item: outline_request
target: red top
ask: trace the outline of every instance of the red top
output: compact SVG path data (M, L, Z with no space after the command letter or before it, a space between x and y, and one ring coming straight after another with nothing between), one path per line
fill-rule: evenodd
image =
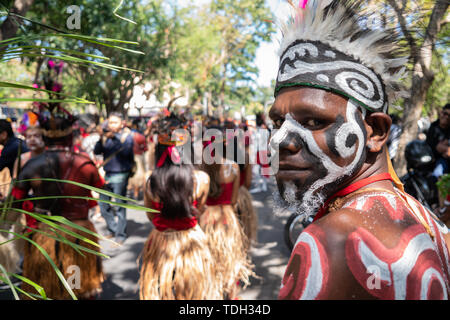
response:
M206 203L206 204L210 206L219 205L231 204L232 195L234 182L229 182L231 183L225 183L221 184L222 190L222 192L219 197L215 198L208 197Z
M328 209L328 206L331 201L337 197L342 197L347 195L363 187L375 182L385 180L389 180L393 181L393 179L389 173L381 173L383 174L378 174L365 179L360 180L354 183L339 191L329 198L325 203L319 210L315 217L314 216L313 223L325 215Z
M164 217L159 213L155 213L152 222L155 227L158 231L164 231L168 229L174 229L179 231L182 230L187 230L192 228L197 225L197 221L196 217L187 217L172 219L168 219ZM151 206L153 209L161 211L162 207L163 207L162 203L152 201ZM193 201L193 207L197 207L197 201Z

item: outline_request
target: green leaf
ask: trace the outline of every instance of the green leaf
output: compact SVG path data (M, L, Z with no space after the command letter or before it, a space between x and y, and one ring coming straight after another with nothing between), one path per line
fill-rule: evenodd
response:
M123 2L123 0L121 0L119 5L117 6L113 12L114 15L123 20L127 21L131 23L135 24L137 23L133 21L128 19L121 16L116 13L118 9L122 6Z
M47 299L47 297L45 291L43 287L39 285L27 278L17 274L10 274L23 282L24 282L30 285L35 288L35 289L43 299ZM27 294L22 290L20 290L21 292Z
M43 49L48 50L69 53L73 55L79 55L97 59L108 60L110 60L110 58L102 56L91 54L86 53L81 51L72 50L59 48L45 46L33 45L25 45L23 46L15 47L15 48L8 50L4 51L5 54L9 54L17 52L17 53L32 52L34 51L30 50L23 50L26 49L39 49L39 51Z
M54 94L72 99L80 103L94 103L92 102L82 98L80 98L62 93L59 93L39 88L35 88L31 86L18 83L8 82L4 81L0 81L0 87L2 87L31 90L44 92ZM40 100L47 100L45 99L35 99L35 101Z
M110 69L116 71L124 70L125 71L131 71L140 73L144 73L144 71L123 67L113 65L94 61L90 60L82 59L70 56L65 55L63 54L59 56L51 55L46 54L46 57L65 61L80 64L89 64L102 67L108 69ZM44 55L40 54L35 54L21 53L19 56L15 57L9 57L1 59L4 60L2 61L9 60L20 57L41 57Z
M129 202L135 202L135 200L127 197L122 196L106 190L94 187L81 183L73 181L48 178L42 178L38 179L29 179L17 180L16 183L26 182L33 181L42 181L59 182L71 184L87 189L91 191L111 197ZM159 212L159 211L141 206L137 205L132 206L137 210L151 212ZM124 204L120 203L114 202L114 204L119 206ZM95 199L96 201L100 201L100 199ZM71 197L66 197L69 198Z
M81 196L44 196L42 197L34 197L16 200L13 201L13 203L21 202L29 200L32 201L37 200L58 199L75 199L88 200L92 200L100 202L107 203L112 205L116 205L124 208L138 210L147 212L153 210L139 205L115 202L113 201L100 199L91 197Z
M43 234L48 237L53 239L64 243L71 247L81 255L84 256L84 254L80 251L84 251L104 258L109 259L110 257L100 252L90 249L78 244L72 242L55 232L55 229L60 231L65 232L61 226L55 225L57 226L52 226L51 231L55 233L56 236L42 230L34 228L18 223L13 223L15 224L31 230L33 231L28 233L24 234L26 236L35 232ZM75 224L74 225L81 229L83 229L87 231L98 238L100 238L100 236L93 232ZM80 235L76 237L88 243L92 242L90 240ZM19 209L15 209L27 215L29 212ZM13 241L18 239L17 236L6 242ZM100 248L101 246L96 243L92 244ZM114 241L107 239L103 239L114 243ZM40 221L46 224L49 221Z
M46 216L26 211L26 210L15 208L10 209L12 210L26 214L56 229L66 233L72 236L90 244L99 247L101 246L91 240L84 237L70 230L56 224L48 220ZM89 233L94 235L95 236L97 235L91 231Z
M89 101L83 102L77 100L63 99L65 100L53 99L46 99L26 98L0 98L0 102L12 102L17 101L15 102L23 101L42 102L55 103L60 102L73 103L77 103L90 104L93 102L87 102Z
M61 282L72 298L72 299L77 300L76 296L68 284L63 275L59 269L55 264L46 251L39 245L34 241L28 238L14 232L4 229L0 229L0 231L10 233L16 236L24 239L32 244L41 252L51 265Z
M20 300L20 299L16 291L14 286L9 278L8 272L6 270L3 266L4 265L0 264L0 268L1 272L6 276L4 277L0 276L0 280L8 284L16 300Z

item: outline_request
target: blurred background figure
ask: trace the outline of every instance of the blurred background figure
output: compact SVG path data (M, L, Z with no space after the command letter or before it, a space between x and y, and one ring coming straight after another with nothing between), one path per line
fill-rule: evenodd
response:
M5 119L0 119L0 143L3 147L1 151L0 160L0 173L4 168L8 168L9 178L9 182L13 174L14 164L16 160L18 155L29 151L24 141L20 139L15 136L11 124L11 122ZM7 177L2 181L8 181Z
M122 115L119 113L111 113L108 119L107 127L102 128L98 126L99 141L95 144L94 153L103 155L103 166L105 173L105 179L106 183L104 187L105 190L113 192L122 196L126 196L128 182L134 165L133 142L133 136L128 128L124 128ZM122 207L116 207L104 202L100 202L100 207L101 213L106 222L109 234L104 235L108 238L115 237L115 241L119 244L123 243L127 237L126 228L127 224L126 209ZM111 197L101 194L99 199L110 201ZM123 203L124 201L120 199L115 199L116 202Z
M210 148L212 145L223 144L223 154L218 155L219 161L209 164L204 163L203 170L209 175L210 181L210 186L207 201L207 207L204 214L200 218L200 225L207 235L210 247L214 257L218 263L218 267L217 271L223 280L224 294L224 299L234 299L238 297L240 281L247 287L251 275L253 275L252 267L248 254L248 240L237 217L237 205L240 182L240 171L237 163L225 158L227 143L223 137L213 137L206 146L207 151L214 160L216 156L216 148ZM225 130L221 128L223 134Z
M400 125L400 120L398 116L394 114L392 116L391 114L392 123L389 136L387 143L388 148L389 156L392 159L390 160L394 159L397 153L398 148L402 131L402 129Z
M150 171L145 190L145 205L160 212L147 212L148 216L154 226L147 240L142 253L142 263L139 282L141 300L178 300L184 299L191 300L222 299L222 291L220 279L216 270L219 262L213 258L205 233L199 226L197 220L204 210L206 198L209 190L209 179L207 174L199 170L195 170L191 164L182 164L179 147L188 141L179 140L171 141L171 132L177 128L181 128L184 121L175 117L168 117L160 123L161 128L156 149L156 157L158 161L155 169Z
M439 118L431 124L429 129L428 129L426 141L430 146L435 154L436 160L436 165L433 174L437 181L443 174L449 173L450 147L449 141L450 139L450 103L447 103L439 113Z
M145 153L148 149L146 138L139 130L139 119L134 119L131 128L131 132L133 139L133 148L134 160L136 164L136 171L133 176L129 180L128 185L130 192L132 198L138 200L143 200L143 189L145 182L145 175L146 171L145 160Z

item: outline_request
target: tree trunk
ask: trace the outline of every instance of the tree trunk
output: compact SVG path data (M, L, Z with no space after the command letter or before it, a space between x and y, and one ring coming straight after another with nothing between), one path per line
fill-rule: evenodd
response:
M411 141L417 138L418 130L418 121L421 116L422 110L428 90L433 82L433 76L429 76L427 77L418 75L415 71L414 74L411 89L411 97L405 101L404 115L402 120L403 126L403 132L401 136L397 153L394 163L394 167L398 175L401 176L405 174L407 170L406 167L406 159L404 155L406 145Z
M431 69L432 56L438 34L443 24L443 19L449 5L448 0L438 0L433 9L426 31L423 44L419 47L407 29L401 12L398 7L394 7L399 17L402 30L410 45L411 49L411 55L414 65L412 77L412 84L410 90L410 97L405 102L403 117L403 132L400 139L397 155L394 161L394 167L400 177L406 173L406 160L404 156L405 146L412 140L416 139L418 130L417 122L420 118L426 95L434 79L434 75Z

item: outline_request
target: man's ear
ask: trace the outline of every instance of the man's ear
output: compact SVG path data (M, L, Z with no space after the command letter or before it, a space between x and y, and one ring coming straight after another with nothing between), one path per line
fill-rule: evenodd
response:
M366 145L370 152L377 153L381 151L383 147L386 143L389 137L390 129L392 122L391 116L381 112L376 112L367 115L365 119L367 132L367 140Z

